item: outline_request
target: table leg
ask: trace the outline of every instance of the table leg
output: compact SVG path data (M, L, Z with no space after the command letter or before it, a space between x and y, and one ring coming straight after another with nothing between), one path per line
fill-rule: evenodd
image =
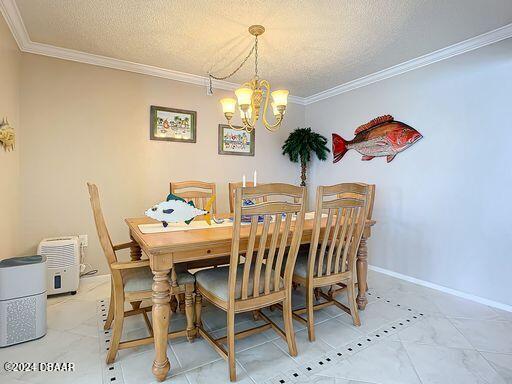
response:
M131 261L137 261L141 259L142 255L142 251L139 245L138 244L131 247L130 248L130 257ZM141 304L141 301L137 301L135 302L131 302L131 305L134 310L139 309Z
M358 249L357 256L356 266L357 270L358 292L357 299L356 299L359 310L364 310L368 302L366 295L367 287L367 272L368 268L367 257L368 253L367 248L367 238L363 235Z
M130 258L132 261L136 261L141 259L142 255L142 251L140 247L141 246L135 245L131 247L130 248Z
M154 375L159 382L165 379L170 368L170 364L167 355L167 348L168 332L170 317L170 288L168 278L169 269L165 270L153 271L154 276L152 288L153 292L152 299L153 304L152 313L155 350L156 354L152 369Z

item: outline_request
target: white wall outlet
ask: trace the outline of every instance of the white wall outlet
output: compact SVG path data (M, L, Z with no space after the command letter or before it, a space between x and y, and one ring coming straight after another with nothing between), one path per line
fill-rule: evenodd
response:
M78 236L82 246L87 247L88 245L88 235L80 235Z

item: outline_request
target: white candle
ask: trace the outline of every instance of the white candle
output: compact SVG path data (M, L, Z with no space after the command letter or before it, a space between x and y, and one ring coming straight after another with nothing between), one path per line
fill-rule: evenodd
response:
M243 177L243 181L242 184L244 185L242 185L245 189L246 185L246 176L244 173Z
M257 186L257 172L255 169L253 179L254 186Z

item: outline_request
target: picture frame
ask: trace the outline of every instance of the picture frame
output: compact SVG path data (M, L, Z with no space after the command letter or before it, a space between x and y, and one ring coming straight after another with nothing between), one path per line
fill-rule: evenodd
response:
M250 133L237 126L240 130L236 130L225 124L219 124L218 129L218 152L220 155L255 156L255 130L253 129Z
M197 112L193 111L180 109L157 106L151 106L150 111L150 140L167 141L190 143L196 143L197 137Z

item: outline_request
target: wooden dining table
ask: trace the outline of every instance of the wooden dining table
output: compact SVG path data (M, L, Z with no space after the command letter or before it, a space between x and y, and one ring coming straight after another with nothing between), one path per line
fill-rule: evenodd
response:
M169 282L168 275L176 264L212 260L230 255L232 238L232 226L206 228L154 233L144 233L140 230L139 225L156 223L153 219L145 218L129 218L125 220L129 229L130 236L138 245L131 248L130 256L132 260L140 260L143 250L149 258L154 277L152 301L153 305L152 310L153 327L155 350L155 357L152 368L152 372L158 381L162 381L166 378L170 365L167 354L168 329L171 315L170 306L170 284L176 284L176 280ZM371 234L371 228L375 224L375 220L367 220L357 255L356 267L357 271L358 289L357 302L359 309L364 310L367 303L366 293L367 287L367 241ZM301 243L306 244L311 242L314 219L311 214L306 214ZM242 230L241 235L240 252L244 252L249 233Z

